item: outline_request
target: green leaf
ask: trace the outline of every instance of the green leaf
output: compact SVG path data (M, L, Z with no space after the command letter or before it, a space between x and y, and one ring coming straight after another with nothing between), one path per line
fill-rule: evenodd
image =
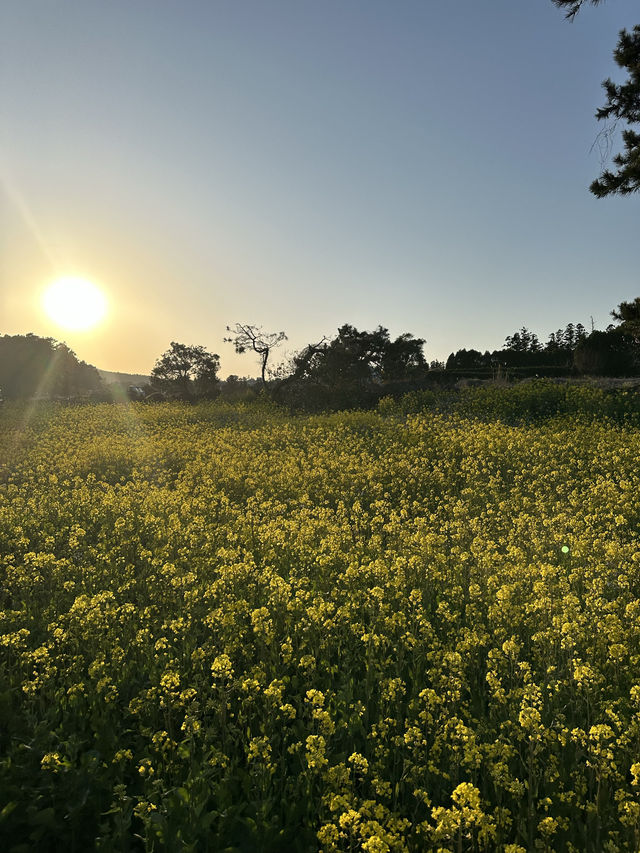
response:
M42 810L37 811L31 815L29 821L31 825L40 826L49 826L55 821L55 811L51 806Z
M18 803L14 801L9 801L0 812L0 821L4 820L7 817L14 811L18 804Z

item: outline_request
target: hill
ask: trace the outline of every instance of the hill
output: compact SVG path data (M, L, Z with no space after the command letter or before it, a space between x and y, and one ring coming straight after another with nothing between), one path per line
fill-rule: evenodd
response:
M124 373L120 372L116 372L98 369L98 372L101 378L107 385L112 384L119 384L125 386L133 385L134 386L141 386L150 384L151 379L150 375Z

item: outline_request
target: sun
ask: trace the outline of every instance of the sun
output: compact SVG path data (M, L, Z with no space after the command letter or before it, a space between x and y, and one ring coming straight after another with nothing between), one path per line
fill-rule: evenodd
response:
M60 327L71 330L88 330L95 327L104 319L107 309L107 301L103 292L92 282L84 278L65 276L56 279L48 285L42 296L42 306L48 317Z

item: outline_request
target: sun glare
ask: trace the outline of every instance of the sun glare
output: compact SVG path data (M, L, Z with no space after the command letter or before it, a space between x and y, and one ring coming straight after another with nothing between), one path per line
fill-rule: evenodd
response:
M42 297L42 305L48 317L60 327L71 330L89 330L101 322L106 314L107 302L104 293L94 284L88 280L76 277L61 277L52 282L45 290Z

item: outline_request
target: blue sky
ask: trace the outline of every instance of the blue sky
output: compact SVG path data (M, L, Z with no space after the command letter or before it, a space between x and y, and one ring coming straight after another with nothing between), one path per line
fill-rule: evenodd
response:
M0 333L34 332L66 340L79 356L106 369L148 372L171 340L204 345L222 356L222 373L257 374L257 365L222 342L226 326L240 320L287 332L293 351L349 322L363 329L385 324L394 335L407 331L426 339L427 358L443 358L458 348L494 349L523 323L542 337L571 321L605 327L612 307L639 294L637 255L639 198L596 200L586 188L600 170L595 109L603 103L602 80L618 72L611 55L620 29L640 23L637 2L611 0L568 23L549 0L460 0L456 4L411 0L137 1L4 0L0 16L0 176L2 180L0 290ZM100 284L110 301L109 319L94 331L72 333L55 327L39 308L39 293L53 277L76 273Z

